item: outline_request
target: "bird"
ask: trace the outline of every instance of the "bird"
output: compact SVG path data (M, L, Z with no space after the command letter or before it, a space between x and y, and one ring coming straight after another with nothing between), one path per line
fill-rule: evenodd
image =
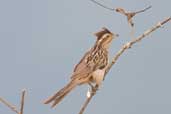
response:
M103 27L100 31L96 32L95 35L97 38L95 43L93 47L88 51L87 51L83 57L75 67L71 76L70 81L69 83L60 90L53 95L48 98L44 101L44 105L45 104L53 103L51 105L52 108L56 106L67 94L77 86L84 84L87 84L91 86L91 87L96 84L99 86L100 86L105 74L105 71L109 62L108 57L108 51L112 40L118 36L118 34L115 34L108 30L107 28Z

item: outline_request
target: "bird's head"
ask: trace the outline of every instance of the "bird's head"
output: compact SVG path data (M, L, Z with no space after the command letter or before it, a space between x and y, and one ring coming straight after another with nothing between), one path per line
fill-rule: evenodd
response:
M95 34L97 38L96 43L96 45L101 46L104 48L109 48L109 47L111 43L114 38L118 37L118 34L115 34L111 32L106 28L103 28L102 30L96 33Z

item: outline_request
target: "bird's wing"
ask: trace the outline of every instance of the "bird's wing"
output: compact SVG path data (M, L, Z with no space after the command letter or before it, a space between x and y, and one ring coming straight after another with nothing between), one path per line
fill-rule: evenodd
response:
M89 63L86 62L88 57L89 57L90 53L91 55L92 50L91 50L87 52L76 66L75 66L73 74L71 77L71 79L74 79L80 77L78 78L83 78L89 76L89 74L90 74L96 69L96 65L94 64L95 63L90 61Z

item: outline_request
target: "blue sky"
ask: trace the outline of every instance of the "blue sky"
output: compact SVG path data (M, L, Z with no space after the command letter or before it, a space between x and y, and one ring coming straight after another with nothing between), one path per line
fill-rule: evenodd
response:
M0 96L19 106L21 89L26 88L27 91L24 114L76 114L79 110L85 99L88 86L85 85L78 87L67 96L55 109L51 109L49 105L42 104L43 100L64 86L69 81L73 68L84 54L95 42L95 37L93 34L98 31L103 27L106 27L112 31L120 35L112 44L110 51L111 59L124 43L130 40L130 29L124 16L115 12L112 12L96 5L89 0L76 0L72 1L66 0L29 0L25 1L21 0L0 0L0 12L1 16L0 21L0 79ZM109 73L101 88L100 89L89 105L85 113L95 113L102 114L106 113L129 114L152 114L171 113L171 94L170 89L171 85L170 81L171 55L170 51L171 49L170 40L171 32L171 24L169 23L157 31L156 31L141 42L135 45L121 56L118 61ZM123 1L105 0L97 0L100 2L110 7L122 7L131 11L142 9L151 4L153 8L139 15L134 18L135 26L135 36L139 35L147 29L170 15L171 3L169 0L160 1L152 0L148 1L132 0ZM0 114L12 114L14 113L1 103L0 106Z

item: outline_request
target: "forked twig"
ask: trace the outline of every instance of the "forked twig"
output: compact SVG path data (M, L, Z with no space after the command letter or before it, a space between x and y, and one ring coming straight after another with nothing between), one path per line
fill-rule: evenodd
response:
M102 7L111 11L115 11L124 15L127 17L128 24L132 27L134 26L133 20L132 19L136 14L144 12L152 7L151 5L141 10L137 11L133 11L129 12L122 8L111 8L104 5L100 3L95 0L91 0L92 2Z
M141 10L133 12L129 12L125 10L122 8L116 8L116 12L123 14L125 17L126 15L127 21L128 23L131 28L131 37L134 37L134 27L133 29L134 26L133 17L139 13L140 13L144 12L152 7L153 6L148 6L150 7L147 7Z
M116 62L122 54L134 44L141 41L141 40L157 29L161 27L163 25L170 21L171 21L171 17L168 18L161 22L159 22L153 27L144 32L143 34L139 36L135 39L123 45L122 47L114 57L111 62L108 66L105 73L105 78L106 76L106 75L109 71L111 68ZM87 98L80 111L79 114L83 114L83 113L88 105L88 104L96 93L98 89L98 87L96 84L95 89L93 89L90 95L91 96Z
M2 98L0 96L0 101L14 112L18 114L20 113L18 112L16 107Z
M117 11L115 12L118 12L126 16L127 18L128 23L132 28L134 25L132 18L136 15L136 14L144 12L152 7L153 6L149 6L143 9L142 10L129 12L122 8L118 8L114 9Z
M1 102L8 107L14 112L18 114L23 114L24 106L24 101L26 90L23 90L22 92L20 106L20 111L17 110L16 106L13 105L2 98L0 96L0 102Z

